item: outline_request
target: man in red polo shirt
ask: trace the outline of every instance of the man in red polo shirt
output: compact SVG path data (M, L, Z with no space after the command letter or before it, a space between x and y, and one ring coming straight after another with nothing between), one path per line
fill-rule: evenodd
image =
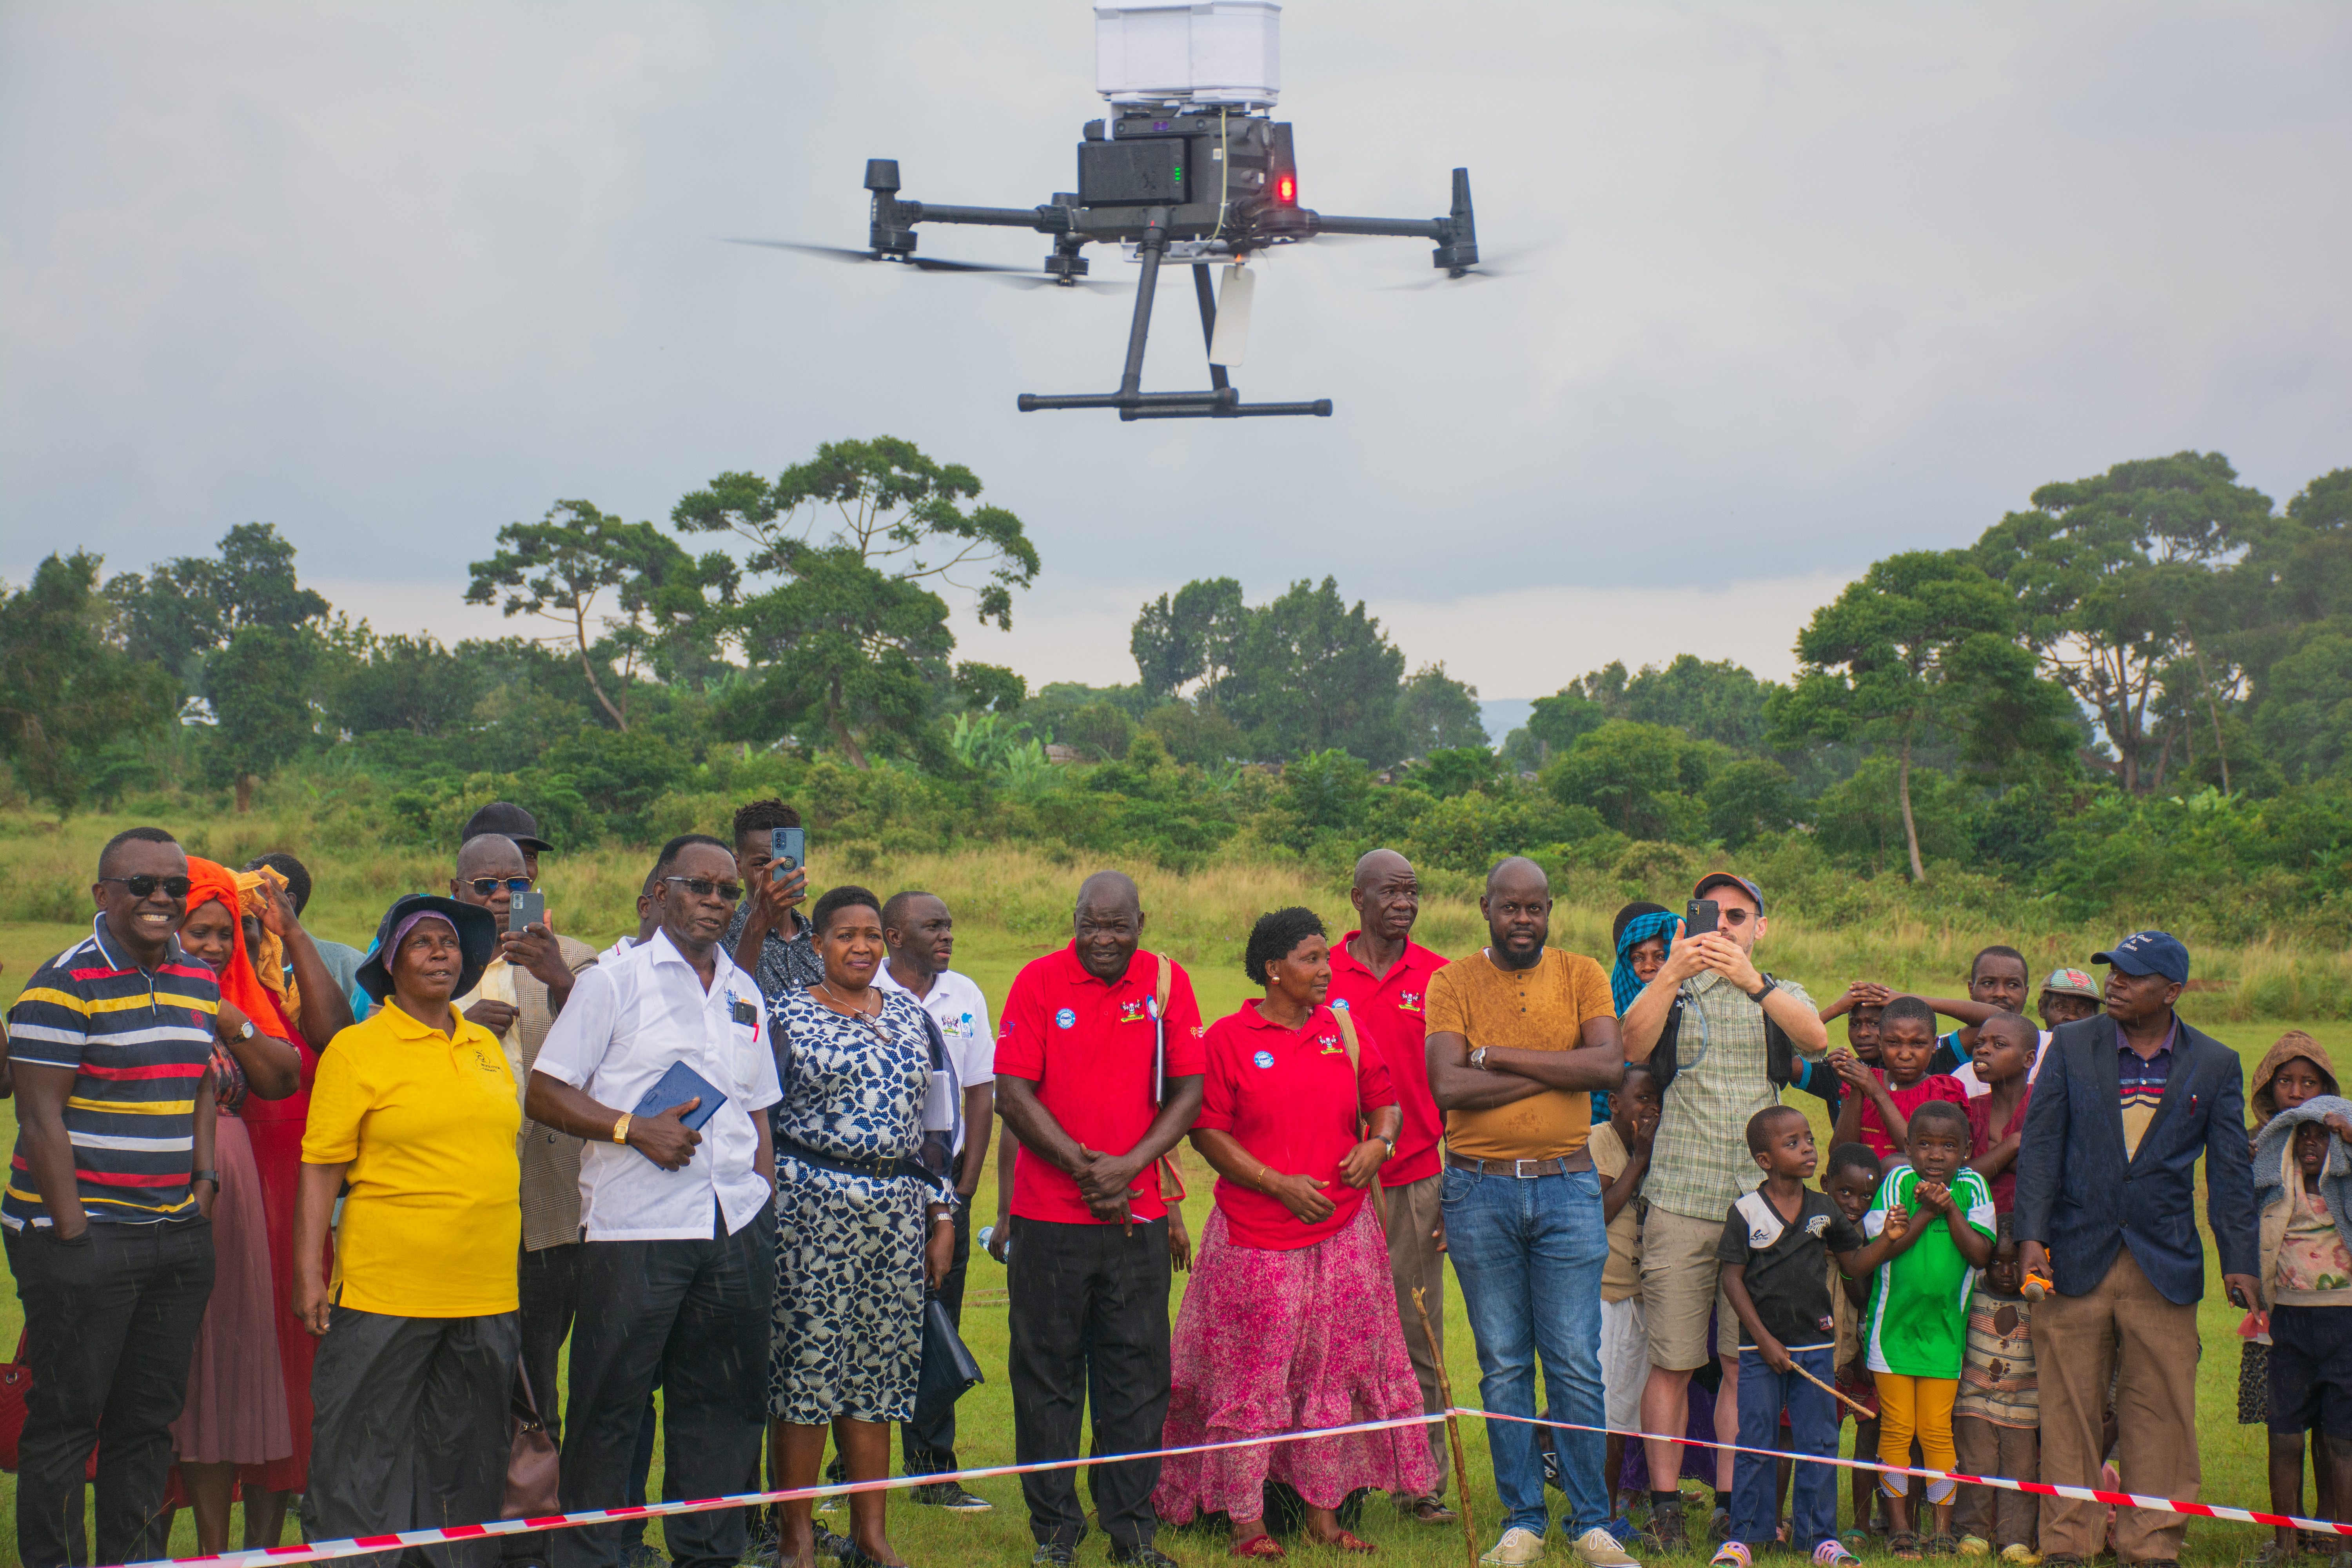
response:
M1189 977L1164 956L1136 960L1145 919L1134 882L1109 870L1088 879L1076 898L1072 946L1030 963L1016 978L1003 1007L993 1068L1005 1127L1017 1141L1008 1263L1011 1386L1015 1408L1016 1461L1028 1465L1077 1455L1085 1402L1092 1398L1093 1453L1144 1452L1160 1447L1171 1388L1168 1230L1155 1163L1188 1131L1201 1108L1205 1058L1200 1014ZM1175 1568L1154 1546L1156 1459L1093 1468L1091 1491L1114 1563ZM1068 1564L1087 1527L1073 1470L1024 1476L1037 1563ZM1160 963L1172 967L1166 1018L1153 1018Z
M1444 1282L1440 1141L1444 1122L1432 1094L1426 1068L1423 1007L1430 977L1448 961L1409 939L1420 908L1417 878L1410 861L1393 850L1380 847L1358 861L1350 898L1360 926L1331 949L1330 1005L1347 1006L1366 1043L1382 1054L1403 1115L1395 1152L1381 1171L1389 1253L1401 1324L1427 1413L1442 1409L1436 1373L1444 1352ZM1448 1444L1442 1426L1426 1427L1438 1481L1427 1497L1398 1500L1401 1507L1425 1523L1447 1523L1456 1517L1442 1502L1449 1468ZM1423 1289L1432 1333L1425 1336L1411 1291Z

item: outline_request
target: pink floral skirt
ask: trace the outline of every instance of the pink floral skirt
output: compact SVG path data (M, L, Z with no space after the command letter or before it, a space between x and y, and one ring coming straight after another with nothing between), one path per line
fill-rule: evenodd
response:
M1173 1331L1171 1397L1163 1438L1170 1447L1421 1415L1423 1406L1397 1318L1387 1252L1369 1202L1348 1226L1316 1246L1274 1251L1234 1244L1222 1209L1210 1216ZM1181 1526L1200 1513L1259 1518L1268 1479L1286 1481L1312 1507L1335 1508L1359 1488L1423 1496L1437 1480L1423 1428L1405 1428L1179 1456L1164 1460L1153 1500L1160 1520Z

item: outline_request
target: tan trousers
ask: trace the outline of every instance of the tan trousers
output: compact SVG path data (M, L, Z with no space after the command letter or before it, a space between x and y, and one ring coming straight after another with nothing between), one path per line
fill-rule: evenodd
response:
M2095 1488L2100 1483L2102 1426L2111 1379L2115 1379L2122 1489L2196 1501L2201 1476L2196 1426L2196 1376L2200 1350L2194 1305L2174 1305L2157 1291L2126 1247L2091 1293L2072 1299L2053 1292L2034 1307L2032 1317L2042 1437L2041 1480ZM2040 1500L2042 1553L2072 1553L2087 1561L2098 1552L2105 1505L2045 1497ZM2179 1557L2187 1518L2175 1511L2117 1510L2115 1546L2122 1563Z
M1419 1181L1384 1189L1388 1247L1401 1327L1422 1394L1424 1413L1433 1413L1444 1408L1439 1392L1438 1367L1444 1353L1444 1255L1432 1237L1441 1221L1443 1171ZM1450 1448L1444 1423L1433 1423L1425 1428L1437 1479L1430 1496L1443 1497L1450 1468ZM1435 1344L1424 1335L1412 1297L1413 1289L1421 1288Z

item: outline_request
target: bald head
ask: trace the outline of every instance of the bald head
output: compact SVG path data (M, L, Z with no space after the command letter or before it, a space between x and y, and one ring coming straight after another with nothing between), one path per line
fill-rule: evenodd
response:
M1358 931L1368 942L1367 952L1358 954L1360 961L1375 965L1380 973L1402 952L1419 913L1419 891L1417 879L1410 860L1396 851L1383 847L1370 850L1358 860L1349 897L1357 916Z
M1105 869L1087 879L1078 893L1074 917L1074 945L1082 966L1094 977L1112 984L1123 978L1139 945L1144 924L1138 889L1132 879L1121 873Z
M507 921L514 895L507 882L530 877L525 854L511 837L491 834L467 839L459 847L455 874L449 884L450 896L459 901L489 910L503 928ZM484 880L492 881L488 892L480 891L474 883Z
M486 834L466 840L457 852L456 872L460 879L482 877L508 877L527 875L524 855L520 846L510 837L502 835Z
M1507 886L1516 890L1531 887L1543 895L1549 895L1549 876L1537 862L1526 857L1509 857L1499 861L1489 871L1486 886L1490 896Z
M1124 873L1107 869L1093 874L1082 885L1076 900L1076 911L1082 916L1089 908L1139 912L1139 890L1132 879Z
M1521 856L1499 861L1489 873L1481 906L1489 926L1489 952L1496 964L1507 969L1529 969L1539 963L1548 936L1551 904L1548 877L1537 863Z

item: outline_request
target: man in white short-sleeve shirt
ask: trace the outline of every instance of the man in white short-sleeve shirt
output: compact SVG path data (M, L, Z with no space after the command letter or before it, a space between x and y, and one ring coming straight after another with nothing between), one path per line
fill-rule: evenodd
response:
M969 1204L988 1156L992 1131L994 1038L986 998L973 980L950 969L953 918L942 900L927 892L908 890L892 895L881 913L888 960L877 973L876 985L914 995L938 1026L962 1091L962 1131L957 1149L955 1235L952 1266L934 1293L959 1326L971 1241ZM911 1418L902 1425L902 1460L907 1475L933 1475L955 1471L955 1394L945 1385L920 1385ZM941 1481L909 1489L913 1501L959 1511L987 1511L989 1503L953 1482Z
M719 839L688 834L666 844L656 865L653 908L660 926L640 943L604 958L583 976L542 1045L531 1073L526 1113L584 1140L581 1173L584 1240L559 1494L566 1511L623 1506L640 1415L656 1381L665 1390L666 1473L675 1495L706 1497L743 1490L755 1471L767 1423L767 1372L774 1278L773 1151L767 1109L782 1098L760 990L719 942L741 892L731 851ZM674 1516L665 1522L671 1558L681 1568L732 1568L747 1549L741 1510ZM558 1568L616 1568L635 1524L559 1531L551 1554ZM679 1063L699 1076L718 1105L684 1100L645 1117L633 1110Z

